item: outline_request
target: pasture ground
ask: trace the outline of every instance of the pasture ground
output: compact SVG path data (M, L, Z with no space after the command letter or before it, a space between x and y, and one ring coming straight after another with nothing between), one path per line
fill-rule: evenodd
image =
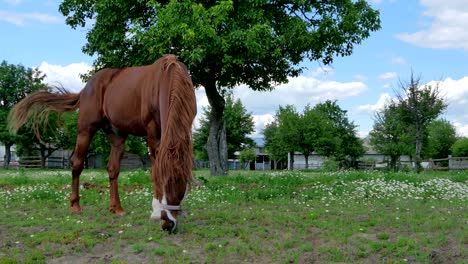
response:
M179 222L178 233L169 235L160 229L159 223L150 220L152 189L147 171L123 171L119 179L122 204L127 213L119 217L108 213L109 192L106 171L85 170L81 178L81 201L84 211L77 215L71 214L68 207L71 177L69 171L55 170L0 170L0 263L337 263L468 263L467 236L468 172L394 173L351 171L330 173L326 172L259 172L231 171L227 177L209 177L207 171L194 171L197 182L183 205L187 213Z

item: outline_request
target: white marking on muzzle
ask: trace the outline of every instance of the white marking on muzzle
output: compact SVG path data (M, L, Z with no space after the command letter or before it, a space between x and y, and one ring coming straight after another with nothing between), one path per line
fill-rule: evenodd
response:
M165 194L163 194L163 197L161 201L153 197L152 204L152 208L153 210L151 215L151 219L158 220L162 219L161 218L161 213L163 210L166 212L167 216L174 224L174 225L171 231L174 231L177 225L177 221L170 211L171 210L175 210L180 211L182 206L178 205L169 205L167 204L167 200ZM185 193L183 198L181 202L181 204L186 197L188 193L189 187L189 185L187 184Z
M173 207L169 205L167 205L167 200L164 194L162 199L161 202L157 199L153 197L152 204L152 206L153 210L151 215L151 219L158 220L162 219L161 218L161 213L163 210L167 213L166 214L170 221L174 223L173 227L171 231L174 231L177 225L177 221L172 214L168 208Z

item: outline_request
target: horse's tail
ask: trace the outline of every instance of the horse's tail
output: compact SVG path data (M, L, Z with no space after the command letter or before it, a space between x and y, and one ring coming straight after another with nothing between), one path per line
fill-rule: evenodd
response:
M156 158L158 166L157 165L156 181L161 181L159 186L171 185L171 187L165 188L166 192L180 187L184 188L192 179L193 156L192 141L192 124L196 114L196 100L194 88L190 77L185 65L177 61L177 58L173 55L166 55L162 67L162 72L160 82L160 89L167 88L167 92L159 91L160 119L161 117L162 131L161 138ZM166 109L162 109L161 102L165 102Z
M32 127L37 138L41 140L40 132L41 128L46 125L50 112L57 112L59 115L65 112L73 111L79 108L80 93L71 93L61 88L55 92L52 92L45 90L38 91L26 97L14 106L10 112L8 118L8 125L11 133L16 134L18 130L30 120L32 121Z

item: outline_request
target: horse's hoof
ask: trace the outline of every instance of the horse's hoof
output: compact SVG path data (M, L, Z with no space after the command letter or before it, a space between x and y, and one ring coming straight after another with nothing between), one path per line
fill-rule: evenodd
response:
M118 216L122 216L125 215L125 211L122 209L109 208L109 211L114 214Z
M73 206L72 208L71 206L71 210L73 214L78 214L82 212L82 211L81 207L77 206Z

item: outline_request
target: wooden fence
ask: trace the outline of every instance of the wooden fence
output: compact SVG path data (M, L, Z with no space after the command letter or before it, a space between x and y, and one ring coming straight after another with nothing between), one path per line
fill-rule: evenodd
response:
M432 159L423 161L422 164L425 169L436 170L464 170L468 169L468 157L455 157L449 156L448 158L442 159ZM148 157L142 158L134 154L126 153L121 162L121 169L135 169L142 168L146 169L151 167L151 163ZM30 156L28 157L22 157L18 160L11 160L9 168L41 168L41 160L40 156ZM69 159L64 157L48 157L45 162L45 168L70 168L71 164ZM371 170L385 167L386 163L371 161L362 161L358 163L358 169ZM209 168L209 162L196 162L194 165L198 168ZM229 168L231 170L239 169L239 166L233 166L231 161ZM321 167L309 165L309 169L317 169ZM0 167L3 167L3 160L0 160ZM410 167L412 162L404 162L407 163ZM102 168L106 166L98 166Z

